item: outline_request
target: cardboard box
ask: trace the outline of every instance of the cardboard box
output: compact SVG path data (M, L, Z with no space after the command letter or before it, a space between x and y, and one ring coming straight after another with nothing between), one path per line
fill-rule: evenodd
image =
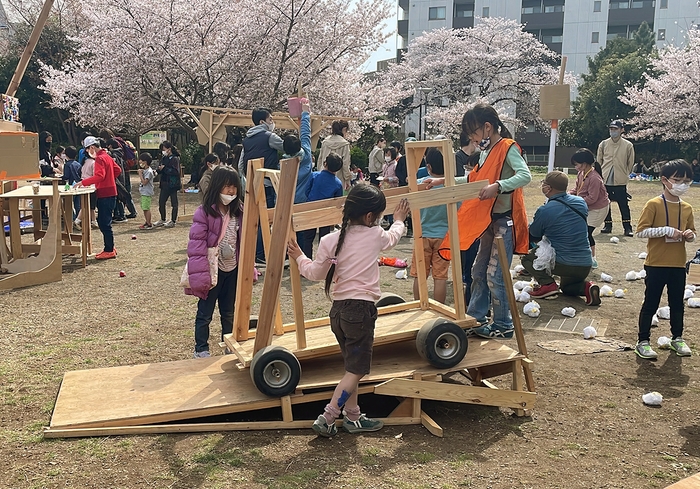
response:
M30 132L0 132L0 180L22 180L36 178L40 178L39 159L39 139L38 134Z
M540 117L544 120L560 120L570 118L570 85L546 85L540 87Z

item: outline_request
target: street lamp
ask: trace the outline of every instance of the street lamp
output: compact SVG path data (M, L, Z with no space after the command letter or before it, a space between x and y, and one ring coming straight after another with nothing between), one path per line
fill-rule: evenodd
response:
M426 111L427 116L427 95L434 89L431 87L418 87L417 90L423 97L419 97L419 141L424 139L425 126L423 118L423 104L425 101Z

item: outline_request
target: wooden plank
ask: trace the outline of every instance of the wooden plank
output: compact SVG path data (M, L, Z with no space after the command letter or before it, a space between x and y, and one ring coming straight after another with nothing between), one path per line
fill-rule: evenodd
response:
M410 207L414 212L419 209L441 204L456 203L478 197L479 192L484 185L483 181L447 187L415 192L407 192L395 193L388 191L384 191L387 203L385 214L390 214L402 198L408 198ZM314 210L294 213L294 230L298 231L316 227L333 225L342 222L342 203L344 203L344 197L333 199L332 207L325 207ZM407 187L399 187L404 190Z
M178 361L67 372L62 381L51 420L51 429L59 429L154 424L214 415L252 411L260 409L281 407L280 399L266 397L256 389L251 379L249 370L239 370L237 360L232 354L204 359L191 359ZM420 372L424 379L446 371L429 366L418 354L413 342L376 347L370 374L363 379L359 389L360 394L374 391L374 384L399 377L412 377L415 372ZM290 396L291 405L330 399L333 389L342 377L344 370L342 358L337 356L307 361L302 366L302 377L297 390L328 388L323 391ZM517 352L497 341L472 339L465 360L451 370L456 371L480 366L480 362L512 363L513 357L523 358Z
M689 284L700 285L700 264L690 263L686 281Z
M402 400L398 406L390 413L389 417L410 417L413 412L413 400L407 398Z
M412 398L412 417L420 417L422 412L421 399L419 398ZM415 381L422 381L422 374L419 372L414 372L412 379Z
M250 203L255 202L255 190L252 185L246 185L245 194L245 201L250 204L244 206L243 218L241 226L241 248L239 252L239 262L234 313L234 333L237 341L245 341L248 337L249 323L251 311L253 285L253 275L252 270L246 267L254 265L259 217L258 207ZM253 174L253 160L249 160L247 174ZM257 159L259 163L264 159ZM229 344L229 348L234 349Z
M420 217L420 209L413 209L413 216L412 220L414 240L413 241L413 257L417 274L418 292L418 297L421 309L428 309L429 303L429 296L425 258L425 246L422 237L422 225ZM426 150L406 147L405 152L408 177L408 186L411 193L418 192L418 184L416 178L418 168Z
M443 437L444 435L442 427L429 416L425 412L421 412L421 416L420 417L422 425L432 434L438 437Z
M375 346L415 339L418 332L425 323L441 316L432 310L423 311L418 309L414 309L390 314L380 315L376 321L374 342ZM331 355L341 351L329 325L322 327L310 329L306 332L307 348L300 349L296 347L296 338L289 335L276 336L271 339L271 344L284 347L293 352L298 359L303 360ZM239 342L238 347L233 349L243 352L242 362L247 366L253 358L256 346L254 341L250 340L244 342ZM473 318L469 317L463 320L452 319L455 323L464 328L473 326L477 323ZM227 344L229 340L225 337ZM258 337L256 332L256 342Z
M280 398L281 403L282 417L284 422L287 423L293 421L292 406L291 400L289 395Z
M251 178L250 183L255 189L256 200L260 217L267 215L268 210L264 184L264 177L271 174L278 175L279 172L275 170L270 170L263 168L263 159L258 159L253 161L253 168L254 172L248 174ZM270 225L261 219L260 228L266 258L270 252L271 246L271 240ZM280 301L276 301L275 305L274 322L274 333L279 335L284 334L283 325L283 321ZM278 189L279 178L270 180L277 183L274 187L276 194L279 194Z
M287 245L287 238L291 224L291 217L299 163L298 158L284 159L280 161L281 174L280 191L278 195L275 215L273 225L271 246L266 261L266 268L256 336L254 346L254 353L271 344L273 333L273 320L279 298L279 294L282 278Z
M681 480L673 484L666 487L666 489L696 489L700 488L700 472L691 476Z
M513 360L512 385L511 389L515 391L522 391L523 385L521 376L522 362L518 359ZM514 411L515 415L521 417L525 415L524 409L515 409Z
M515 409L532 408L536 395L530 392L506 390L495 390L479 387L442 383L419 381L407 379L393 379L375 386L375 393L382 395L389 395L454 402L504 407Z

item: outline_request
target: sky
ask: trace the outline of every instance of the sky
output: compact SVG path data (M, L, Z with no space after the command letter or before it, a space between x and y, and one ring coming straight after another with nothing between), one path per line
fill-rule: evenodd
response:
M362 68L363 72L370 72L376 70L376 63L379 61L391 58L395 58L396 54L397 39L398 3L394 0L394 6L393 11L389 18L387 19L385 29L392 34L383 45L376 51L372 54L364 64Z

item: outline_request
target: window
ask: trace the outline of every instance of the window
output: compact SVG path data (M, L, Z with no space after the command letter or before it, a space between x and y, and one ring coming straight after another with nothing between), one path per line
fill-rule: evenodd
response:
M564 10L564 6L562 5L554 5L550 6L545 6L544 8L544 12L546 13L550 13L563 12Z
M663 9L667 9L668 7L668 0L660 0L660 8Z
M592 32L591 44L592 43L599 43L599 32Z
M444 7L430 7L429 10L429 20L445 20L446 16L446 7L442 6Z
M658 29L657 38L658 41L664 41L665 39L665 29Z
M594 5L593 10L595 12L601 12L601 1L594 1Z
M473 17L474 13L474 4L462 4L456 3L454 6L454 18L469 18Z
M482 17L484 18L488 18L489 16L489 7L483 7L482 12Z

